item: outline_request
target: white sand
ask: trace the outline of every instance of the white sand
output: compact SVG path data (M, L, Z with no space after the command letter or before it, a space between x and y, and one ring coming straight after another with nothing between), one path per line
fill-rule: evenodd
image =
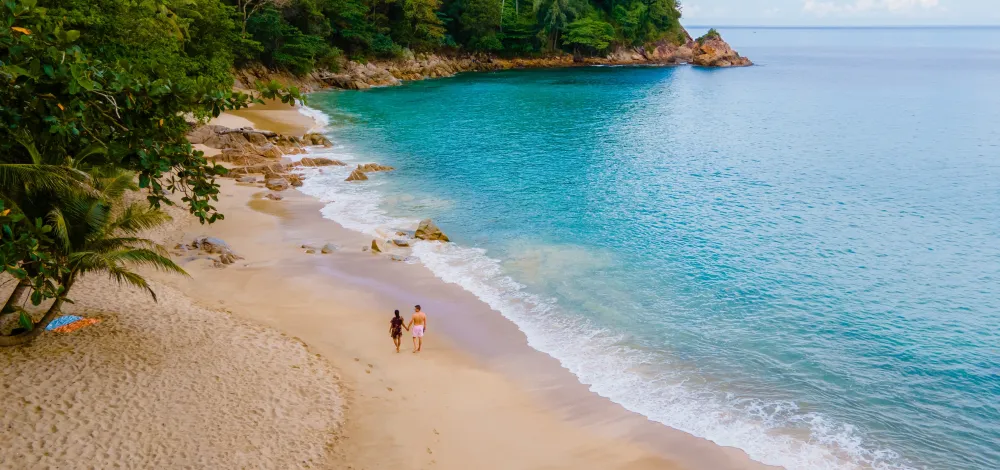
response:
M159 301L155 303L145 292L119 287L103 276L84 276L70 293L75 303L63 306L63 313L100 318L101 322L70 333L46 332L28 347L0 348L0 382L4 399L0 414L0 469L56 468L61 469L89 468L330 468L333 443L342 424L343 410L339 379L326 360L311 352L301 342L234 317L225 311L203 308L174 288L154 283ZM148 233L149 238L164 241L178 237L180 228L192 222L182 208L168 208L177 220ZM7 295L12 284L8 283L2 294Z
M440 313L447 305L483 320L464 334L484 341L507 335L526 349L524 336L469 293L439 280L421 266L393 262L359 250L371 240L319 217L319 204L291 190L283 201L249 200L263 189L225 181L218 206L227 218L210 226L180 224L160 229L153 238L190 241L196 235L220 236L247 259L220 270L204 259L184 262L191 279L155 274L160 303L154 304L140 293L118 289L102 279L88 279L75 287L67 312L101 317L105 321L70 334L46 333L28 348L0 349L0 375L5 401L0 413L1 468L327 468L339 470L473 470L584 469L663 470L679 468L743 469L760 467L742 454L667 428L648 431L646 419L617 410L595 419L590 401L601 401L601 409L612 406L593 395L554 407L540 401L538 395L465 353L440 332L449 329ZM387 317L393 308L405 308L416 297L434 313L423 353L413 354L394 351L387 336ZM308 255L299 246L320 240L332 241L345 248L328 255ZM269 117L299 133L305 129L284 114ZM341 386L331 367L316 352L330 359L343 379ZM302 338L310 347L288 338L277 331ZM536 353L526 353L527 361L540 361Z

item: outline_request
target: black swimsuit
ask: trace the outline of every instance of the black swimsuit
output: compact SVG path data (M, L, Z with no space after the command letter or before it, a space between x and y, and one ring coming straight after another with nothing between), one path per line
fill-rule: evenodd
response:
M402 337L402 328L403 322L402 318L398 317L394 317L391 321L391 337L393 338Z

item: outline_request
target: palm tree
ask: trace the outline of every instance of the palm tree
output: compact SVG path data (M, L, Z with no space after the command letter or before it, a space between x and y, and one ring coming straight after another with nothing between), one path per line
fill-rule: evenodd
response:
M24 330L12 336L0 336L0 346L7 346L25 344L36 338L57 315L69 292L80 276L93 273L104 273L120 284L134 286L147 291L156 301L156 296L146 280L131 269L137 267L149 267L164 271L186 274L180 267L170 260L164 247L139 235L144 231L158 226L171 219L169 215L145 202L125 203L123 196L128 190L135 189L133 175L121 172L94 172L91 180L95 194L85 195L76 194L66 198L61 198L47 212L47 221L52 227L53 248L66 268L58 280L61 291L39 322L28 322ZM22 313L22 324L27 316Z
M33 226L35 220L44 220L51 211L52 202L77 196L95 195L87 174L72 168L56 165L42 163L36 152L32 152L35 161L28 163L0 163L0 199L6 215L10 213L23 215L20 224L10 224L9 227L19 227L36 236L43 235L42 228ZM23 270L24 274L21 278L6 302L0 310L0 317L15 311L14 307L31 285L33 280L44 281L44 276L39 277L41 259L6 259L6 252L3 261L6 272L8 266ZM4 242L11 242L7 237L14 237L14 232L3 234Z

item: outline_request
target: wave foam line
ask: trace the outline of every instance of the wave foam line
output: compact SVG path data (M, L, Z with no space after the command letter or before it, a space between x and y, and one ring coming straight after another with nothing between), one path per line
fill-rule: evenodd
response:
M795 470L837 470L867 468L886 470L910 469L894 451L873 448L852 425L833 422L819 413L802 413L794 402L775 403L693 388L669 369L669 359L628 346L621 335L597 327L585 319L564 314L555 301L527 292L526 287L505 274L500 261L490 258L484 249L463 247L454 243L416 242L412 254L437 277L467 290L512 322L525 334L531 347L556 359L592 391L652 420L721 445L742 449L754 460ZM305 170L309 176L301 190L325 203L321 215L349 229L374 236L386 237L401 228L414 228L418 220L391 217L379 207L383 199L377 180L355 185L345 182L350 166ZM354 156L334 148L310 153L348 161L355 160ZM810 437L801 440L782 430L807 429Z

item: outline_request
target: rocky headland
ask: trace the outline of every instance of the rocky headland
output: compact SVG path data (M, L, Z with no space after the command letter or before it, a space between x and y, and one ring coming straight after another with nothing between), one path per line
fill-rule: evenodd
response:
M406 81L448 77L464 72L494 71L511 69L550 68L596 65L690 65L706 67L740 67L753 65L749 59L742 56L717 34L694 39L689 36L684 44L677 44L666 40L637 47L618 47L605 56L589 57L567 54L536 57L504 58L488 54L410 54L398 59L371 61L364 63L353 61L342 61L337 71L321 70L302 76L276 73L260 67L243 69L236 72L238 87L246 87L258 80L274 78L307 90L334 88L360 90L376 87L399 85Z

